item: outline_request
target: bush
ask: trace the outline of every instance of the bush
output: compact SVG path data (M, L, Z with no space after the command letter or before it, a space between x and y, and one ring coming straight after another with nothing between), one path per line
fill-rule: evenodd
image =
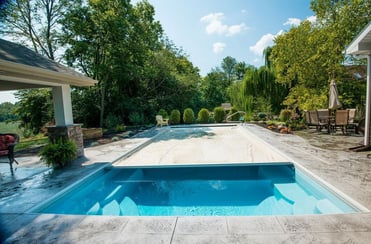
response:
M214 120L216 123L220 123L223 122L223 121L225 117L225 112L224 108L220 107L216 107L215 109L214 107Z
M290 120L292 112L290 111L292 110L284 109L282 111L281 109L280 116L280 121L286 122Z
M161 115L164 119L168 119L169 118L168 114L165 109L160 109L158 113L157 114L157 115Z
M186 124L190 124L194 123L195 119L193 110L190 108L186 108L183 113L183 122Z
M137 112L133 112L129 114L129 121L134 125L143 125L144 123L144 118L143 114L141 114Z
M170 124L179 124L180 122L180 111L175 109L171 111L169 121Z
M235 114L230 118L228 119L231 121L239 121L240 117L240 114L235 112L239 112L238 111L236 108L232 107L228 115L230 115Z
M126 126L122 124L118 124L120 125L116 125L115 130L115 132L125 132L126 130Z
M266 120L267 118L267 114L265 113L261 112L257 114L258 119L261 120Z
M203 108L199 111L198 116L198 123L202 123L205 124L209 122L209 119L210 115L208 109L204 108Z
M40 159L45 162L47 166L51 166L54 168L58 168L58 167L62 168L76 158L77 152L77 148L74 142L70 140L67 140L63 138L59 138L55 140L55 141L48 144L42 148L39 154L40 155Z

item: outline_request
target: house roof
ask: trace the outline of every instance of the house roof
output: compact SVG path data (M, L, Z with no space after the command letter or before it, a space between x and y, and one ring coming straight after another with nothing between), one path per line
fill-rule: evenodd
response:
M346 51L347 54L360 55L371 55L371 21L350 44L347 48Z
M0 91L33 88L50 87L64 85L66 84L76 86L91 86L98 82L98 81L85 76L78 72L43 56L38 54L24 46L0 39Z

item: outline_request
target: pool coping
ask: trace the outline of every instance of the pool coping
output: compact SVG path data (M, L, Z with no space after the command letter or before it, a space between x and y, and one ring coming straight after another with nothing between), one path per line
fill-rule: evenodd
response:
M290 243L297 243L305 240L307 243L316 242L345 242L366 243L371 237L371 212L364 213L323 215L280 216L214 217L123 217L77 216L22 213L6 213L1 215L2 222L10 228L4 231L10 236L4 243L11 243L24 240L36 242L75 242L101 241L105 243L110 243L116 241L122 242L145 243L193 243L197 242L214 243L220 242L236 243L240 242L273 243L281 242Z

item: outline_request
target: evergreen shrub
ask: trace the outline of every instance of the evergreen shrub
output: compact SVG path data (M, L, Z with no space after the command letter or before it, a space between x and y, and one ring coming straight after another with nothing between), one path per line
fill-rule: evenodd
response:
M186 108L183 113L183 122L186 124L190 124L194 123L195 119L193 110L190 108Z
M199 111L198 116L198 123L200 123L205 124L209 122L209 119L210 115L208 109L204 108L203 108Z
M170 124L179 124L180 122L180 111L176 109L175 109L171 111L169 120Z
M214 119L216 123L220 123L223 122L223 121L225 117L225 111L223 107L218 107L214 108Z
M240 114L236 113L238 114L235 114L234 113L238 112L238 110L234 107L232 107L228 114L229 115L231 115L234 114L231 118L228 120L235 121L239 121L240 117Z
M157 114L157 115L161 115L164 119L168 119L169 117L167 111L164 109L160 109Z
M280 121L286 122L290 120L292 112L290 111L292 110L284 109L282 111L281 109L279 120L280 118Z

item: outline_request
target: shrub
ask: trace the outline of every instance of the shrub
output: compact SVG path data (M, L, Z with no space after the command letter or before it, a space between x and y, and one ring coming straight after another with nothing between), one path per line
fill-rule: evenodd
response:
M266 120L267 118L267 114L262 112L259 112L257 115L258 119L261 120Z
M115 130L115 132L125 132L126 130L126 126L122 124L118 124L120 125L116 125Z
M216 123L220 123L224 120L225 116L225 112L224 108L220 107L216 107L215 109L214 107L214 119Z
M180 111L175 109L171 111L169 120L170 124L179 124L180 122Z
M194 123L195 119L193 110L190 108L186 108L183 113L183 120L185 124L190 124Z
M39 154L40 155L40 159L45 162L47 166L51 166L54 168L58 168L58 167L62 168L76 158L77 152L77 148L74 142L70 140L65 139L61 137L43 147L41 150Z
M235 108L233 106L228 114L229 115L235 114L230 118L228 119L231 121L239 121L240 117L240 114L239 113L235 113L239 111Z
M134 125L140 125L144 124L144 118L143 114L141 114L137 112L134 112L129 114L129 121Z
M210 114L209 113L208 109L204 108L203 108L199 111L198 116L198 123L208 123L209 121Z
M292 110L284 109L282 111L281 109L280 116L280 121L286 122L290 120L292 112L290 111Z
M161 115L164 119L167 119L169 117L168 114L165 109L160 109L158 113L157 114L157 115Z

